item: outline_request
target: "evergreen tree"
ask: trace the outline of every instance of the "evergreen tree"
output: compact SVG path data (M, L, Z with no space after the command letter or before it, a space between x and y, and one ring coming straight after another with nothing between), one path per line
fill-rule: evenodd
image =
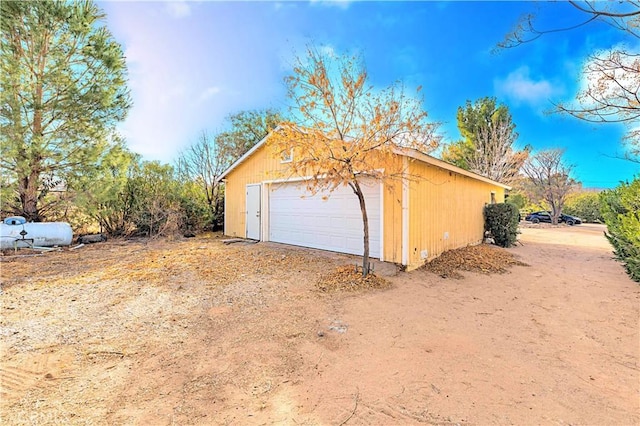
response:
M77 178L95 170L99 158L109 149L115 124L124 119L130 106L130 98L127 86L127 71L122 49L102 22L106 15L90 0L69 2L68 1L0 1L0 28L2 35L0 45L0 80L3 89L0 93L1 108L0 113L0 166L6 185L12 188L13 195L3 199L3 210L25 216L30 222L43 220L47 209L57 198L48 196L53 187L71 191Z
M513 146L518 137L510 112L505 105L498 105L496 99L486 97L478 100L474 103L467 101L466 106L458 108L457 117L458 126L462 139L445 147L442 157L445 160L462 168L504 183L509 183L513 181L529 154L529 146L521 151L514 150Z

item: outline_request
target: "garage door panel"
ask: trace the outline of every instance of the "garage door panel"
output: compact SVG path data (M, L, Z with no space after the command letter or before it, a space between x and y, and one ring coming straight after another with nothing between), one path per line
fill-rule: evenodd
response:
M363 251L363 239L359 238L349 237L347 237L346 240L347 247L353 250ZM370 246L370 250L371 252L371 248Z
M359 227L363 228L362 219L358 220L354 218L347 218L347 220L346 221L350 229L356 229Z
M331 236L327 235L319 235L317 239L318 244L325 246L330 246L332 245L332 241Z
M315 222L320 226L324 228L329 228L331 225L331 218L326 216L320 216L315 218Z
M292 183L273 185L270 193L269 210L270 241L361 255L363 251L363 224L358 200L349 187L340 187L330 194L322 193L311 196L303 185ZM380 257L380 185L375 183L363 186L369 219L370 241L370 249L372 257Z
M343 246L344 244L344 237L342 236L331 235L330 237L329 235L329 242L328 246Z

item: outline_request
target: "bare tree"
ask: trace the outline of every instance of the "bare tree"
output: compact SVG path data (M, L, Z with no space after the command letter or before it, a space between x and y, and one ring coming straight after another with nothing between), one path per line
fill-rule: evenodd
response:
M459 107L457 114L458 127L463 139L452 143L445 147L442 156L444 160L463 168L503 183L511 183L518 174L529 153L529 146L520 151L513 148L518 136L510 113L506 105L497 103L495 98L486 97L476 100L472 105L471 101L467 101L465 107Z
M502 120L497 122L490 122L478 129L475 137L476 149L468 160L470 170L499 182L508 183L512 182L519 172L522 165L528 156L528 148L522 151L513 151L512 146L517 136L506 121Z
M640 162L640 93L640 53L633 47L621 45L596 53L587 59L582 72L585 82L584 88L578 92L574 102L556 104L556 110L586 121L600 123L624 123L628 129L624 139L630 149L626 156L630 161ZM564 28L540 29L535 24L535 14L529 14L520 19L515 28L498 47L509 48L533 41L546 34L573 30L597 20L605 22L630 36L637 41L640 37L640 1L568 1L572 6L581 12L584 19Z
M216 138L212 138L206 131L203 131L198 140L179 155L176 166L178 176L185 181L191 181L196 183L202 190L205 195L206 201L214 220L220 216L223 208L221 186L216 180L230 164L231 160L228 156L223 154L219 146Z
M433 136L438 124L427 121L427 114L418 98L407 96L402 85L398 83L376 92L368 81L368 75L361 56L338 55L309 46L306 56L297 58L292 75L286 79L290 98L295 104L292 115L297 117L297 122L284 122L279 131L272 134L269 141L275 152L288 153L293 152L287 173L297 176L311 176L306 183L310 192L315 193L325 190L332 191L341 186L349 186L359 201L363 224L363 275L370 273L369 247L369 227L365 196L362 187L368 179L386 183L393 179L399 179L404 171L402 161L398 161L397 152L411 147L425 153L432 150L437 146L437 138Z
M212 136L204 130L198 140L179 155L175 165L179 177L184 181L194 182L201 189L211 214L214 228L221 225L224 206L223 197L224 193L222 184L215 180L235 161L243 155L272 130L282 118L279 112L271 109L261 110L242 111L226 116L227 130Z
M522 16L517 23L512 31L506 35L505 40L498 44L498 48L510 48L534 41L543 36L548 34L569 31L585 26L597 20L605 22L614 27L635 37L640 39L640 1L573 1L567 2L581 12L584 18L566 27L542 29L535 25L536 13L530 13Z
M640 53L634 53L624 50L611 50L591 57L587 62L583 71L583 76L586 81L586 87L577 94L576 102L569 104L558 104L557 108L561 111L586 121L602 123L623 123L627 125L628 130L625 138L628 143L630 151L629 159L639 161L640 153Z
M522 169L528 179L525 184L531 198L546 201L549 205L551 209L552 223L557 224L562 211L563 206L569 193L578 184L570 175L573 167L565 164L562 158L565 150L557 149L550 150L543 150L528 158Z

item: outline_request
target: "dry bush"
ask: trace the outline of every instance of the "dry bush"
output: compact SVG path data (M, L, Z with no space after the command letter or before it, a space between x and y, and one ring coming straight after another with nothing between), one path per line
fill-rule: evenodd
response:
M508 271L508 267L515 265L528 266L526 263L520 261L511 253L503 249L496 247L483 244L482 245L470 246L453 250L447 251L437 258L425 264L423 268L428 271L438 275L444 278L454 278L459 279L464 277L458 272L459 270L473 272L477 272L486 274L499 273L504 273Z

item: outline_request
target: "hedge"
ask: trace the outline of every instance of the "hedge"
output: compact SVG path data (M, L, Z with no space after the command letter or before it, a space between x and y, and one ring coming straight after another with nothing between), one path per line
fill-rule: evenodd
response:
M494 240L496 245L503 247L510 247L515 244L517 237L517 230L519 222L519 210L516 205L509 203L499 203L486 205L484 209L485 231L488 231Z

